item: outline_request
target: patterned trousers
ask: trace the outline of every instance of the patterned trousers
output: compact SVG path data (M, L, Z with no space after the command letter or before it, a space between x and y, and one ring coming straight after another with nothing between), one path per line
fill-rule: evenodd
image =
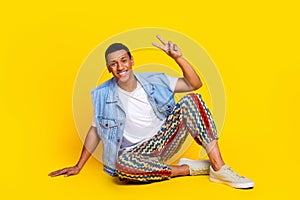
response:
M120 180L126 182L149 182L170 179L171 175L171 169L165 162L178 152L189 134L190 134L198 144L204 146L214 140L218 139L216 128L210 112L199 94L195 93L186 95L178 101L172 112L167 118L160 130L150 139L137 146L130 150L119 155L116 164L116 171Z

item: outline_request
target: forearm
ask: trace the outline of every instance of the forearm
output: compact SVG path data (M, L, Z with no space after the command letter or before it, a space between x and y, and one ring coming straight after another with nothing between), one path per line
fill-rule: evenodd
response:
M157 36L157 37L161 42L164 45L155 44L157 43L152 43L154 46L162 50L168 55L175 60L175 61L179 66L181 69L183 73L184 78L179 78L176 84L176 86L174 92L186 92L195 90L199 89L202 85L200 78L195 71L188 61L183 58L182 53L179 47L175 44L174 44L170 41L168 41L168 43L158 35Z
M97 133L96 127L91 127L89 130L85 140L84 146L83 146L80 158L76 165L80 170L81 170L84 165L96 148L99 143L100 139Z
M181 57L174 58L175 62L178 64L181 69L183 73L183 75L185 79L192 88L194 90L195 90L199 89L202 85L201 79L200 78L193 68L187 60L182 57L184 56L179 56Z

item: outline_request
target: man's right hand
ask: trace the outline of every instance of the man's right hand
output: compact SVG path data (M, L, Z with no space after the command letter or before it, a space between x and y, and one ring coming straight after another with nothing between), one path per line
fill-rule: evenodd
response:
M91 126L86 137L85 141L80 158L76 165L72 167L63 168L53 172L49 173L48 176L54 177L58 176L63 175L66 177L70 176L71 175L75 175L79 173L83 167L86 162L94 151L98 144L100 140L99 136L98 136L96 127Z
M72 166L74 167L69 167L57 170L52 172L47 175L53 177L54 177L62 175L64 175L64 177L68 177L69 176L78 174L80 171L79 167L77 166Z

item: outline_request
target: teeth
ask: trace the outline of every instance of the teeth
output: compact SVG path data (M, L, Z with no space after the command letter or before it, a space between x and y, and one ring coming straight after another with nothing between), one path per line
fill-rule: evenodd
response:
M127 74L126 73L126 71L122 72L118 73L121 75Z

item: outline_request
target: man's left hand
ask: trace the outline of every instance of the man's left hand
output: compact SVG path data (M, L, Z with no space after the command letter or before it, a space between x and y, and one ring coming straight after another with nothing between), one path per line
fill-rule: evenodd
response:
M153 42L152 45L162 50L167 54L174 59L176 59L182 56L182 52L181 51L177 45L172 43L172 41L168 41L168 43L162 38L160 37L162 36L157 35L156 37L158 38L163 45L159 45L159 44Z

